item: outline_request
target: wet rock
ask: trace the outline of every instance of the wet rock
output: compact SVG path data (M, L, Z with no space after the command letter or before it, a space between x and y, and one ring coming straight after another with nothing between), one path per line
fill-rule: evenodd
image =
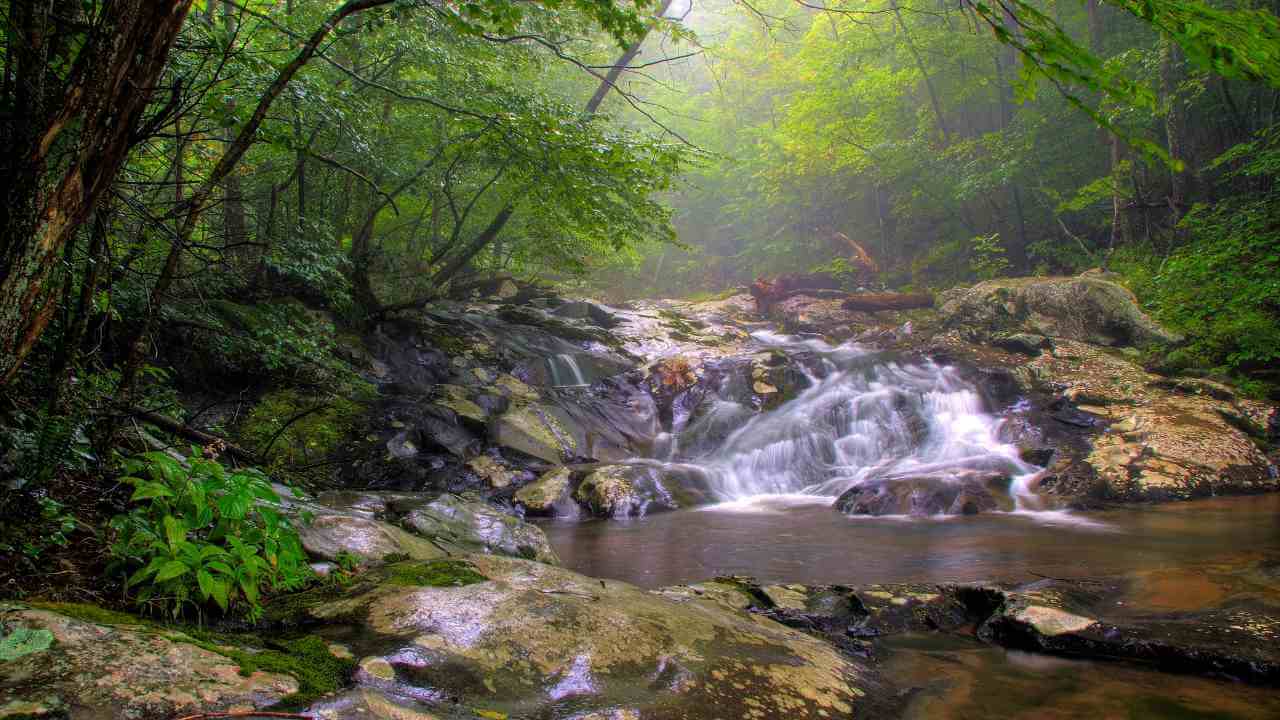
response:
M479 451L479 441L471 432L461 426L458 415L451 409L437 405L429 405L422 407L416 421L418 436L423 447L444 450L459 458L470 457Z
M75 619L56 612L16 604L0 605L0 619L7 633L19 627L46 634L52 641L43 649L0 663L0 718L74 717L92 720L164 718L200 713L252 710L272 705L298 690L298 682L290 676L259 671L243 676L236 661L183 640L137 626L113 626Z
M531 404L513 407L490 423L490 440L499 447L515 451L554 464L558 464L576 455L577 449L569 418L562 412L544 404Z
M355 514L318 511L308 523L300 523L299 533L304 549L313 557L333 561L340 555L351 555L366 564L382 563L389 556L405 556L417 560L429 560L445 557L444 551L426 539L411 534L386 522Z
M991 343L997 347L1012 352L1034 357L1044 350L1052 349L1052 342L1046 336L1026 333L1007 333L993 337Z
M1175 613L1123 612L1125 579L1115 578L1080 582L1065 580L1047 580L1001 593L1002 603L979 628L979 637L1004 646L1069 656L1132 660L1166 670L1230 678L1261 684L1273 684L1280 680L1280 616L1274 608L1243 596L1217 606Z
M687 472L658 466L657 465L607 465L593 470L580 482L573 496L594 515L606 517L642 516L646 513L692 506L708 502L712 499L703 477L694 467Z
M437 387L438 395L437 404L453 412L462 424L467 425L474 429L483 428L489 417L491 411L472 399L467 388L456 385L444 384Z
M1028 364L1040 387L1061 394L1052 417L1061 422L1093 431L1086 448L1063 448L1054 465L1086 467L1088 472L1064 472L1051 490L1056 493L1116 501L1162 501L1217 494L1260 492L1280 488L1280 480L1272 476L1268 461L1244 425L1231 418L1264 417L1270 405L1240 400L1227 386L1179 383L1148 373L1133 362L1084 343L1061 341L1053 355L1043 354Z
M488 552L557 564L559 560L542 530L485 503L468 501L456 495L447 494L427 504L411 510L401 521L405 527L422 536L438 539L452 546L473 550L478 549Z
M848 490L837 499L835 506L840 512L852 515L906 515L921 516L947 514L973 514L1000 509L1012 503L1006 499L1003 503L997 499L997 493L1007 492L1009 478L1005 475L964 473L958 476L929 476L910 478L873 480L861 483Z
M604 306L597 303L585 300L572 300L564 303L552 311L554 315L562 317L589 321L593 324L606 329L616 327L620 322L616 315Z
M960 288L943 293L939 311L948 324L973 331L979 336L991 337L1011 333L1024 333L1111 346L1136 346L1173 344L1181 340L1178 336L1159 326L1142 312L1132 294L1120 285L1095 277L1060 277L1056 278L1016 278L985 281L969 288Z
M551 516L564 513L559 509L573 503L569 502L571 494L571 471L565 467L558 467L544 473L534 482L520 489L514 496L514 500L525 509L527 514L537 516Z
M341 705L377 708L387 698L395 698L388 710L373 709L372 718L413 717L402 710L425 714L463 712L494 717L560 717L570 708L573 717L663 717L708 720L713 718L782 717L805 719L886 716L898 703L872 671L819 639L693 593L678 597L611 581L603 582L550 566L494 556L476 556L470 560L483 580L459 587L382 583L339 600L318 603L308 611L313 618L354 617L359 623L350 633L382 648L366 655L362 665L378 660L379 673L357 673L358 687L312 708L318 712Z
M509 486L523 474L507 467L503 463L489 455L482 455L469 460L464 467L481 480L484 485L491 489L498 490Z

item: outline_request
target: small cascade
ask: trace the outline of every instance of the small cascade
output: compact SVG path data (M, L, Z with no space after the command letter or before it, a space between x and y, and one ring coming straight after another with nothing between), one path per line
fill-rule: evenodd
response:
M558 387L583 387L590 384L586 378L573 354L561 353L546 358L547 363L553 386Z
M860 507L874 504L874 509L849 511L872 514L898 514L894 507L910 507L910 514L975 512L980 509L1032 510L1034 495L1027 486L1041 469L1020 460L1016 447L998 440L1000 420L983 409L979 393L952 368L927 361L907 363L884 359L854 345L831 346L819 341L758 332L754 338L763 346L813 354L817 361L809 363L809 385L792 400L771 411L755 414L727 397L709 398L695 428L732 426L725 441L695 457L679 458L676 444L666 445L667 459L697 464L708 477L712 492L726 501L762 495L798 494L834 498L860 487Z

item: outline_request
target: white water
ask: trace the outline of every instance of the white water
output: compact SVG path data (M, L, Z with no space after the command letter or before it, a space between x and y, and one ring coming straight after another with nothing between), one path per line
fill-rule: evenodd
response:
M770 333L757 333L754 337L761 345L816 352L823 368L809 377L810 385L791 401L769 412L754 414L726 397L713 401L690 425L737 427L719 448L693 460L706 474L716 495L742 510L769 507L761 496L799 495L830 499L864 482L926 477L943 482L956 482L977 472L999 473L1012 478L1009 492L1016 512L1038 507L1027 484L1042 470L1021 460L1015 447L999 440L1000 420L984 410L979 393L952 368L931 363L874 362L867 351L851 344L831 346L818 340L802 340ZM670 441L668 458L676 454L675 440Z
M551 377L553 386L560 387L579 387L589 385L573 354L563 353L551 356L546 359Z

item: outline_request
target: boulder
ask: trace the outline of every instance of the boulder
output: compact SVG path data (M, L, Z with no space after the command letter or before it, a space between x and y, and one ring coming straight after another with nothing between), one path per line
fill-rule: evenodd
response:
M428 540L414 535L388 523L358 514L332 511L315 513L309 523L299 523L299 534L304 548L310 555L325 560L336 560L340 554L353 556L365 564L380 564L389 556L405 556L419 560L429 560L444 557L446 553Z
M456 495L446 494L431 502L409 511L401 521L405 527L422 536L438 539L452 546L557 564L559 560L542 530L483 502L470 502Z
M0 605L3 621L0 635L24 632L37 641L26 643L25 651L15 657L0 658L0 718L70 717L87 720L124 718L129 720L160 719L203 713L245 711L271 706L299 690L298 681L288 675L259 671L242 674L236 661L200 646L184 636L157 632L141 625L111 625L82 620L50 610L18 604Z
M567 318L585 320L599 327L608 328L616 327L620 322L616 315L604 306L587 300L571 300L560 305L552 311L554 315Z
M558 464L574 456L577 448L571 421L562 411L547 405L533 403L513 407L489 423L489 439L497 446L554 464Z
M438 573L398 566L386 569L388 581L355 589L342 599L316 601L306 612L317 621L352 618L350 635L366 645L353 689L310 708L318 717L353 717L338 708L363 708L368 718L484 717L665 718L792 718L796 720L847 717L885 717L897 709L898 700L872 671L826 642L694 592L682 595L645 591L621 582L601 581L547 565L497 556L470 557L474 574L458 574L463 586L434 581Z
M1007 491L1009 477L994 473L965 473L958 475L935 475L906 478L881 479L862 482L846 491L836 500L835 507L841 512L852 515L966 515L1012 507L1012 502L1006 496L998 500L998 495Z
M1060 406L1052 416L1056 422L1078 426L1091 434L1083 448L1060 446L1054 464L1040 486L1057 494L1115 501L1161 501L1211 495L1259 492L1280 489L1280 478L1273 476L1269 460L1248 432L1254 424L1246 418L1263 418L1275 409L1264 403L1239 399L1231 389L1217 384L1172 381L1146 372L1133 361L1081 342L1060 341L1053 354L1044 353L1027 364L1038 388L1058 396Z
M940 312L949 326L961 328L983 338L1012 333L1025 333L1108 346L1140 346L1173 344L1182 341L1177 335L1161 327L1141 311L1133 294L1116 283L1096 277L1013 278L986 281L970 287L951 290L943 294Z
M549 516L563 514L559 509L571 504L571 471L565 467L557 467L544 473L535 481L517 491L514 497L515 501L524 508L527 514L538 516Z
M633 465L618 464L598 467L586 475L575 491L574 497L594 515L606 517L642 516L649 512L687 507L708 502L712 499L704 478L694 467L686 472L663 466L637 464Z

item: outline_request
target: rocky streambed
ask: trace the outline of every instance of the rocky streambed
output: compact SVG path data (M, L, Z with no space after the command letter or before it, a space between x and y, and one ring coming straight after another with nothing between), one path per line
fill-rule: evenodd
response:
M1141 314L1126 291L1099 277L994 281L944 295L937 309L862 315L823 299L792 297L761 318L746 295L704 303L642 302L619 308L514 287L502 297L445 302L381 323L350 356L381 390L364 432L346 446L331 486L289 501L318 571L332 578L303 593L275 600L259 626L183 630L86 607L13 602L0 608L11 642L0 647L0 717L153 717L273 707L329 718L665 718L898 717L956 700L956 688L1007 672L988 664L941 681L918 668L978 657L968 648L1005 648L1034 657L1104 658L1148 679L1166 673L1203 675L1255 698L1229 717L1265 717L1276 712L1280 671L1280 545L1272 511L1194 504L1197 498L1274 491L1277 409L1205 379L1165 377L1143 368L1138 350L1179 341ZM1020 543L1065 544L1061 561L987 562ZM1165 513L1144 510L1150 503L1186 500L1193 509L1162 535ZM1204 705L1175 699L1142 717L1184 717ZM1109 562L1108 537L1121 546L1135 532L1132 562ZM686 532L709 522L740 533L718 536ZM1129 697L1104 712L1122 718L1143 698ZM914 568L878 577L845 568ZM1102 528L1092 543L1075 539L1090 522ZM774 564L722 560L758 556L788 559Z

